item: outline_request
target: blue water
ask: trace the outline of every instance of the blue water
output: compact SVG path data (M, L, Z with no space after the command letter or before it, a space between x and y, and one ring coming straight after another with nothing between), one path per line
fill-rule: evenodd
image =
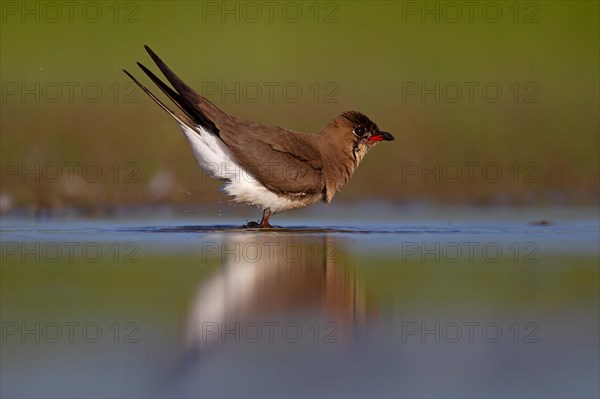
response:
M374 210L346 208L336 213L303 214L301 218L282 215L272 221L286 228L265 231L243 228L244 220L168 214L119 215L104 219L4 217L1 224L0 314L2 324L1 397L540 397L597 397L599 393L599 257L600 227L597 210L558 208L544 210L504 209Z

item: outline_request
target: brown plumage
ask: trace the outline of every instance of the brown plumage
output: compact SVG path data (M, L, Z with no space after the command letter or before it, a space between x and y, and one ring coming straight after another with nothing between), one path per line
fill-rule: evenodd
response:
M256 226L269 227L269 218L271 214L308 205L321 200L330 202L335 194L345 185L364 156L378 141L394 139L390 134L379 130L378 126L362 113L354 111L345 112L328 123L322 130L315 134L306 134L235 117L226 113L207 99L196 92L181 80L147 45L147 51L175 90L171 88L144 66L137 63L150 78L178 107L181 112L173 112L133 76L124 70L153 100L178 121L190 143L199 164L206 170L211 166L211 176L226 181L224 190L237 201L248 203L262 207L264 211L262 222ZM237 181L241 175L232 176L221 171L215 173L213 164L222 161L224 166L241 168L247 177L245 182Z

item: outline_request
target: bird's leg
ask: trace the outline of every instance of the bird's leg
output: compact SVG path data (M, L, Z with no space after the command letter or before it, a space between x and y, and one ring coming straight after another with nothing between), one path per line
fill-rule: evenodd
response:
M263 215L261 221L259 225L262 228L271 228L274 227L270 225L269 220L271 215L271 211L270 208L267 208L263 210Z
M259 223L252 221L247 223L246 227L251 228L273 228L273 226L269 224L269 219L271 215L271 209L267 208L263 210L263 215L261 220Z

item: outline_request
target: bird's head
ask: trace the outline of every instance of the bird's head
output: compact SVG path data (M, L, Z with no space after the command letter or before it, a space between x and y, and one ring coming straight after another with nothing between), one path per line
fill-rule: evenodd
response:
M356 111L346 111L330 122L328 126L328 135L331 134L339 141L352 145L352 151L357 163L361 161L365 154L376 144L381 141L390 141L395 139L390 133L380 130L378 126L365 115Z

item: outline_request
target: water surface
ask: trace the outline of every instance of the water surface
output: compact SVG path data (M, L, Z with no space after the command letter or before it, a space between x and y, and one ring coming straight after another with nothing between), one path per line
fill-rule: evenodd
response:
M51 219L3 218L1 229L2 396L19 397L324 397L419 397L598 397L599 351L599 224L596 210L563 210L548 212L454 210L392 218L380 213L368 219L361 208L339 217L318 215L300 220L277 218L283 229L263 230L242 228L241 220L194 220L178 217L153 216L101 219Z

